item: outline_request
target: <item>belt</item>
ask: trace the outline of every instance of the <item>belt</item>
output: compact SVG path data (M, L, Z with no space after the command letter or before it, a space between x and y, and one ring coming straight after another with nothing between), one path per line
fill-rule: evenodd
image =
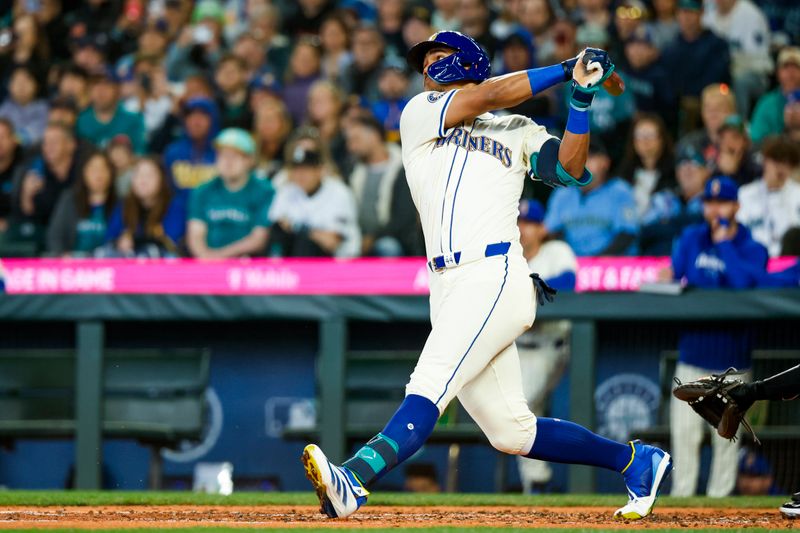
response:
M428 261L428 267L433 272L441 272L449 268L453 268L458 266L476 261L483 258L507 254L510 248L511 242L500 242L487 245L483 248L478 248L446 253L442 255L434 257Z

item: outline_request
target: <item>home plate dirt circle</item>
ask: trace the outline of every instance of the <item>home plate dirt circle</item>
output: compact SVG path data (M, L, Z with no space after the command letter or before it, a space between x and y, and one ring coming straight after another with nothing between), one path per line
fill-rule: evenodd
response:
M622 529L683 528L765 528L800 529L800 521L785 520L776 509L658 508L652 516L637 522L623 522L612 518L614 508L598 507L473 507L368 506L347 520L330 520L319 514L317 509L309 506L141 506L93 506L7 507L0 509L0 528L171 528L196 526L280 528L290 527L319 529L349 527L368 528L391 527L485 526L541 529L546 527Z

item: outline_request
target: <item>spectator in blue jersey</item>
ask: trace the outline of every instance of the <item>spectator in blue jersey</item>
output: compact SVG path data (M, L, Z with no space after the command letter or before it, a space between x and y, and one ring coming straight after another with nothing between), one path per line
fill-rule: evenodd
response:
M172 257L177 256L186 231L186 215L183 203L175 200L173 191L165 172L157 160L150 157L139 159L133 168L129 192L122 202L116 206L109 222L107 236L114 253L126 257Z
M559 188L553 192L549 200L547 212L544 223L553 238L563 238L578 256L599 256L632 255L636 250L636 238L639 230L634 196L631 186L623 180L618 178L608 179L611 160L603 144L592 136L586 167L593 175L592 183L584 187Z
M577 258L568 244L563 241L550 238L547 229L544 224L545 210L542 204L534 199L524 199L520 202L519 211L518 226L520 233L520 240L523 250L523 254L531 270L539 274L549 285L558 290L574 290L576 282Z
M711 174L702 155L693 145L686 145L678 155L676 166L677 187L663 190L654 194L647 209L642 218L639 246L641 256L671 256L674 243L686 227L703 222L703 204L702 199L705 183Z
M212 142L219 130L219 112L214 102L207 98L199 98L189 99L183 107L184 134L181 138L168 145L164 153L164 165L172 181L172 185L178 192L183 194L207 182L216 175L215 161L217 156Z
M693 287L709 289L741 289L754 287L765 277L768 255L765 247L753 240L748 229L735 221L738 208L738 188L736 182L725 176L714 176L706 184L703 196L704 222L686 229L672 255L673 277ZM740 324L708 324L698 323L681 331L679 338L679 359L676 368L676 379L687 381L734 367L744 372L744 379L749 381L754 332ZM681 474L673 480L672 496L690 496L696 493L700 464L699 455L704 430L710 429L685 403L673 398L670 403L672 452L676 468L680 468ZM707 491L708 496L719 497L730 495L735 486L738 445L711 432L713 456Z
M409 74L405 64L397 61L386 61L383 66L378 82L380 97L371 107L372 114L382 125L386 133L386 140L392 142L399 142L400 138L399 128L400 116L409 99L405 97L409 87Z

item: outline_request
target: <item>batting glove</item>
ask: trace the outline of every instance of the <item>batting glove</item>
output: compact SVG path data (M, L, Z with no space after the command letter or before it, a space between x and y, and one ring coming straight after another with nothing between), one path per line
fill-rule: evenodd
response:
M582 90L586 91L597 92L607 78L613 73L615 66L611 61L606 51L594 48L586 48L576 57L576 63L572 71L572 77L575 82Z

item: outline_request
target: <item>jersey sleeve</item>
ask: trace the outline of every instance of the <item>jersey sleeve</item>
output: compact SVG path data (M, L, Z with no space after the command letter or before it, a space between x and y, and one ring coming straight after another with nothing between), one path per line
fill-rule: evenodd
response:
M522 146L523 163L526 170L530 170L530 165L531 157L539 153L545 143L552 139L558 140L558 138L548 133L545 127L537 124L530 119L526 119L530 124L525 127L525 131Z
M452 90L445 92L422 92L411 99L402 111L400 122L400 130L401 140L404 150L413 149L430 141L446 135L445 120L448 108L457 90Z

